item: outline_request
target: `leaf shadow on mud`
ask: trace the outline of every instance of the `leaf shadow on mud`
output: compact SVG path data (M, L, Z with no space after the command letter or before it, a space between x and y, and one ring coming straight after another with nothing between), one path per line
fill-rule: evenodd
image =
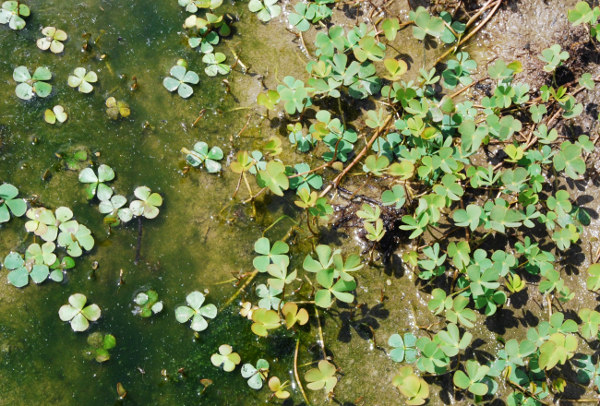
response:
M389 316L389 310L385 309L383 303L379 303L372 307L364 304L357 308L347 304L339 303L338 308L340 309L338 317L342 324L338 333L337 340L348 344L352 339L352 330L354 330L359 337L364 340L369 340L373 339L375 331L380 327L380 321L387 319Z

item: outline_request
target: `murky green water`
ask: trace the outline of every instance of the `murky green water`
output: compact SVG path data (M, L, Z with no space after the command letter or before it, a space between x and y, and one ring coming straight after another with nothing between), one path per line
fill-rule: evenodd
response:
M244 125L246 111L228 112L237 105L219 79L204 75L200 55L188 48L180 26L187 15L174 1L149 2L138 0L125 2L40 0L27 2L33 11L25 30L16 33L0 25L0 181L15 184L24 196L39 195L39 202L50 209L64 205L72 208L77 219L91 229L97 242L92 252L79 258L64 284L49 282L19 290L5 283L6 270L0 271L0 405L71 404L104 405L116 402L116 382L121 382L128 391L124 404L155 405L233 405L262 403L269 393L251 391L237 372L228 374L213 367L208 359L221 343L230 343L246 362L255 362L260 354L272 362L272 371L287 380L295 341L284 339L260 343L250 331L248 321L238 316L236 307L223 311L195 341L191 329L174 321L174 310L190 291L209 289L208 301L221 306L235 290L231 283L219 284L240 272L250 271L253 242L282 209L273 207L271 213L251 222L244 210L227 213L240 217L230 226L217 215L238 182L232 174L217 176L194 170L183 176L181 147L190 147L200 139L229 151L229 137ZM72 146L85 146L100 156L95 161L110 165L118 175L112 185L117 192L132 198L133 188L145 184L165 197L158 219L144 221L140 264L134 265L137 231L136 221L108 232L95 203L87 202L76 171L68 171L54 154ZM114 333L118 341L110 361L100 364L82 358L88 332L76 334L58 318L57 309L75 292L81 292L102 308L102 318L88 330ZM50 67L54 91L49 98L24 102L15 97L12 71L18 65ZM189 101L168 93L160 82L178 58L185 58L202 79ZM24 217L0 226L0 257L12 250L23 251L34 240L24 229ZM132 299L143 287L157 290L166 307L162 313L148 320L131 315ZM63 55L39 51L35 44L41 26L54 25L70 34ZM92 94L84 95L66 85L68 74L78 65L97 72L99 79ZM111 95L130 104L132 114L127 120L110 121L105 114L104 100ZM70 116L66 124L51 126L43 122L43 110L61 103ZM201 395L200 378L210 378L216 383ZM203 108L208 112L194 129L191 125ZM100 262L95 277L90 277L92 260ZM131 92L131 76L135 75L140 88ZM223 8L234 11L246 6L227 4ZM87 53L81 50L85 38L91 38ZM124 274L124 284L119 285L120 269ZM168 372L168 380L160 375L163 368Z

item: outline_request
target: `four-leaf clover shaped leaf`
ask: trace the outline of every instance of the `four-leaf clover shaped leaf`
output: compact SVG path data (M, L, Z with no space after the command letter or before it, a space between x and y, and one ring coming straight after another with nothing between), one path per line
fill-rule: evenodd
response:
M250 0L248 7L251 12L256 13L260 21L266 22L280 15L281 11L281 7L277 4L278 0Z
M89 321L95 321L99 319L101 315L101 310L99 306L95 304L85 306L87 300L86 296L80 293L75 293L68 298L68 304L63 305L59 310L59 316L62 321L69 321L73 330L73 331L80 332L87 330L89 326Z
M214 146L209 150L207 142L197 142L191 151L186 148L182 148L182 152L186 154L186 162L195 167L199 167L202 163L209 173L216 173L220 171L222 167L218 161L222 160L224 156L222 149L216 146Z
M67 40L68 37L65 31L50 26L42 29L42 33L44 37L37 40L36 44L38 48L42 50L46 50L50 49L51 52L57 54L61 53L64 49L64 44L61 42Z
M18 288L26 286L29 282L29 277L37 284L41 283L46 280L49 274L49 270L47 265L40 264L42 265L34 264L32 260L28 262L24 261L21 255L15 252L11 252L5 257L3 265L9 272L7 278L9 283Z
M84 225L80 224L75 220L71 220L63 223L59 226L60 233L57 240L59 246L66 248L68 254L74 257L78 257L82 255L83 251L82 248L89 251L94 247L94 239L91 234L91 231Z
M229 73L231 69L229 65L223 63L227 57L223 53L217 52L215 53L208 53L203 56L202 61L209 65L205 68L205 72L207 75L212 77L218 74L225 75Z
M327 393L330 393L337 384L337 379L335 375L336 371L336 367L331 363L326 360L320 360L318 364L318 368L311 369L305 374L305 378L308 383L307 387L312 390L319 390L324 388Z
M186 300L188 306L180 306L175 309L176 320L181 323L185 323L191 319L192 320L190 328L197 332L205 330L208 326L208 323L205 318L214 319L217 314L217 307L213 304L209 304L202 306L205 300L205 296L201 292L195 291L187 295Z
M148 219L154 219L159 213L158 207L162 205L162 197L157 193L152 193L148 187L144 186L140 186L135 189L134 194L139 200L131 201L130 208L134 216L138 217L142 216Z
M127 199L121 195L114 195L109 199L100 201L99 208L100 212L107 215L105 218L105 223L112 225L119 225L120 221L126 223L130 221L133 217L133 213L131 209L127 207L123 208L123 206L127 203Z
M28 68L24 66L19 66L13 70L13 78L18 84L15 89L15 92L18 97L23 100L28 100L32 99L34 95L44 98L50 94L52 90L52 86L44 81L52 79L52 74L47 67L39 67L35 70L33 75L30 74Z
M234 352L233 353L233 349L230 345L224 344L219 347L219 352L212 355L210 359L212 364L217 367L221 367L222 365L224 371L229 372L233 371L237 365L241 362L241 358L238 353Z
M255 242L254 247L255 252L261 255L254 258L253 263L254 267L261 272L266 272L269 265L273 263L289 264L289 259L286 254L289 252L289 247L284 241L277 241L271 246L269 239L265 237L261 237Z
M93 71L88 72L85 68L81 67L74 68L73 74L68 77L68 85L73 88L78 88L79 91L83 93L89 93L93 91L93 86L90 84L97 82L98 78L96 73Z
M23 17L28 17L30 14L30 10L28 6L24 4L19 1L4 1L0 10L0 24L8 24L12 30L21 30L25 27L26 23Z
M0 185L0 223L9 222L11 215L18 217L22 216L27 211L27 205L24 199L16 198L18 194L18 189L14 186L5 182L4 184Z
M197 84L200 79L196 72L192 71L187 71L186 67L179 65L175 65L170 70L170 75L163 80L163 86L170 92L177 90L178 94L183 98L189 98L193 93L193 88L188 84Z
M104 182L112 181L115 176L113 169L107 165L102 164L98 167L97 174L90 168L86 168L81 171L79 175L79 182L89 184L86 188L86 196L89 201L96 195L100 201L108 200L112 196L113 192L112 188L106 185Z

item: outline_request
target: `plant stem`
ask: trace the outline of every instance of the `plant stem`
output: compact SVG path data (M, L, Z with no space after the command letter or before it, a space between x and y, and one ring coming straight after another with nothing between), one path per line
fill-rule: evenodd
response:
M246 280L242 286L229 298L221 308L221 311L231 304L253 280L255 278L259 271L255 269Z
M454 52L474 35L482 28L483 28L492 17L495 13L501 4L502 4L503 0L497 0L497 1L493 9L490 13L481 23L476 26L474 30L467 35L459 42L454 46L449 49L434 61L433 66L437 65L437 64L443 60L449 55ZM477 13L467 24L467 26L478 17L481 13ZM485 5L480 12L489 6ZM490 2L487 3L490 4Z
M387 128L391 124L393 120L393 114L390 114L382 126L378 128L371 138L355 158L325 189L321 192L320 197L324 197L332 188L337 188L337 187L344 176L358 163L371 147L375 141Z
M305 392L298 374L297 367L298 352L299 348L299 343L300 339L298 338L297 338L295 350L294 355L294 366L293 364L294 376L295 378L299 388L307 405L309 406L311 405L307 397Z

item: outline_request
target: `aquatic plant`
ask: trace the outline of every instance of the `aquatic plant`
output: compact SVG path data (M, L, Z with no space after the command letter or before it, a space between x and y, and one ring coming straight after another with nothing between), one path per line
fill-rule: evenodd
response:
M26 262L20 254L15 252L11 252L4 258L3 267L9 271L7 278L8 282L14 286L20 288L28 285L30 277L34 283L39 284L45 281L49 275L49 270L47 265L41 264L34 264L33 261Z
M113 349L116 345L116 338L111 334L106 334L99 332L94 332L87 337L87 342L90 347L84 350L84 357L88 359L94 359L100 363L108 361L110 358L110 354L109 350Z
M181 323L185 323L191 319L191 323L190 328L197 332L205 330L208 326L206 318L211 319L215 318L217 314L217 307L213 304L209 304L202 306L205 300L205 297L201 292L195 291L187 295L186 298L187 306L180 306L175 309L176 320Z
M49 26L42 29L42 33L44 37L37 40L36 43L37 47L42 50L49 50L53 53L58 54L64 51L64 47L63 41L67 40L68 36L65 31L56 28L56 27Z
M288 329L292 328L296 323L300 325L304 325L309 321L309 316L307 310L303 308L298 309L297 304L292 302L287 302L281 309L281 313L283 314L285 323L287 328Z
M326 360L319 360L317 368L313 368L306 372L305 379L308 382L307 387L312 390L317 390L324 389L328 393L332 392L338 381L335 375L337 370L333 364Z
M208 65L205 69L205 73L209 76L215 76L218 74L225 75L229 73L231 69L229 65L223 63L227 57L223 53L217 52L215 53L207 53L203 56L202 61Z
M276 17L280 15L281 11L281 7L277 4L279 0L249 0L248 7L251 12L256 13L257 17L263 22L267 22Z
M275 241L272 246L268 238L262 237L254 242L254 250L257 254L261 254L253 259L253 266L261 272L267 272L267 268L270 264L281 263L289 263L289 257L286 255L289 251L289 245L282 241Z
M178 94L183 98L189 98L193 93L193 88L188 84L197 84L200 79L196 72L187 70L187 65L184 61L181 65L179 62L171 68L169 72L171 76L166 77L163 81L163 86L170 92L177 90Z
M270 310L262 308L259 308L252 312L252 321L254 322L251 327L252 332L259 336L264 337L268 336L268 331L274 329L280 328L281 322L279 316L274 310Z
M52 91L52 85L45 82L52 78L52 74L47 67L39 67L34 71L33 75L30 74L28 68L24 66L17 66L13 72L13 78L18 84L15 90L16 96L23 100L28 100L32 99L34 95L43 98L48 97Z
M290 397L290 393L284 389L289 385L289 381L285 381L283 384L277 376L272 376L268 382L268 386L271 391L276 398L284 400Z
M219 346L219 352L211 355L210 359L212 364L217 367L222 367L224 371L229 372L233 371L237 365L242 361L238 353L234 352L233 353L233 349L230 345L224 344Z
M44 120L49 124L54 124L58 121L60 123L64 123L68 119L68 115L63 106L59 105L55 105L52 109L46 109L44 113Z
M69 221L73 216L72 212L68 207L61 206L56 209L55 212L43 207L30 208L26 213L26 217L31 219L25 223L25 227L28 232L32 232L36 235L41 237L45 241L55 241L58 235L59 228L60 224Z
M407 397L406 404L409 405L419 405L424 404L429 396L429 386L425 380L415 374L410 366L403 366L393 378L393 385L397 387L403 395Z
M263 386L264 380L265 382L267 378L269 373L269 363L263 359L259 359L255 366L250 363L243 364L241 368L241 374L243 378L247 379L247 383L249 387L256 390L260 390Z
M25 4L18 1L11 1L4 1L0 9L0 24L8 24L12 30L22 30L26 25L24 18L29 16L31 12L29 7Z
M68 76L68 85L73 88L78 88L79 92L87 94L93 92L93 87L92 83L96 83L98 80L97 74L93 71L88 71L82 67L78 67L74 69L73 74Z
M196 13L200 9L209 9L213 10L217 8L222 4L222 0L178 0L178 4L182 7L184 7L186 11L192 13Z
M201 141L196 143L191 151L186 148L181 149L182 153L186 154L186 162L195 167L203 165L209 173L216 173L222 170L222 166L218 161L222 160L224 156L223 151L218 146L214 146L209 150L207 143Z
M146 186L141 186L134 189L134 194L138 199L131 202L129 207L134 216L138 217L142 216L148 219L156 218L159 213L158 207L162 206L163 199L158 193L154 193Z
M98 208L101 213L106 214L104 221L107 225L116 226L120 224L120 222L127 223L133 218L133 211L128 207L124 207L128 201L123 195L113 195L108 199L100 201Z
M69 220L64 218L69 221L63 221L58 227L60 231L58 235L57 242L58 246L66 248L68 254L73 257L78 257L82 255L84 249L89 252L94 246L94 240L89 229L75 220Z
M17 188L11 184L7 183L3 183L0 187L0 223L4 223L10 220L11 216L20 217L27 211L27 205L24 199L20 198L17 198L19 192Z
M87 300L86 296L80 293L74 293L68 299L68 304L63 305L59 310L59 316L62 321L69 321L72 329L76 332L81 332L87 330L89 327L89 322L98 320L101 315L101 310L99 306L95 304L85 306Z
M86 196L89 201L95 196L97 196L99 200L103 201L107 200L112 196L113 192L112 188L104 183L111 181L116 177L113 169L107 165L102 164L97 167L97 173L91 168L84 168L79 174L78 178L81 183L89 184L86 187Z
M138 293L133 300L136 305L134 308L133 313L138 314L143 318L147 318L162 311L163 309L163 302L158 300L158 293L152 289L147 291Z
M129 117L131 112L128 104L121 100L117 101L113 96L107 98L105 103L107 108L106 113L111 120L116 120L122 117L123 118Z

